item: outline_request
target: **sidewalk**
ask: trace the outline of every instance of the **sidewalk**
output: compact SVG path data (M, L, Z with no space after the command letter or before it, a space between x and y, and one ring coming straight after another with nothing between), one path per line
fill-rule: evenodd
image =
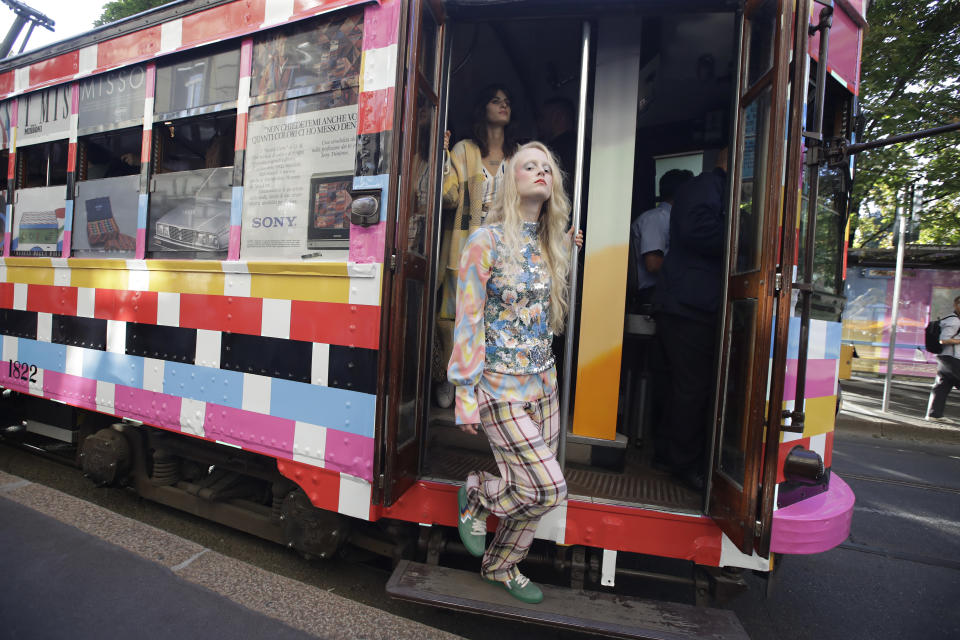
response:
M205 548L200 545L55 490L0 471L0 628L0 639L89 638L136 638L140 640L243 638L270 640L351 639L452 639L456 636L296 581L279 576Z
M881 411L884 386L883 377L855 376L849 380L841 380L842 404L836 422L836 432L841 435L852 433L898 439L909 439L951 444L960 444L960 392L953 391L948 399L945 415L951 422L945 423L935 423L924 419L932 380L928 382L893 379L887 413Z

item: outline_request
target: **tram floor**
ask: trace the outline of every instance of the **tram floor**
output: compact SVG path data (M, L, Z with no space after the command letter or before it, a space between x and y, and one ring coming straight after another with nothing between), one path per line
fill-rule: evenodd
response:
M623 471L613 471L569 462L564 470L570 497L580 496L617 503L648 506L653 508L688 513L702 513L703 505L702 495L685 487L669 474L654 469L642 461L642 451L632 446L626 450ZM422 470L424 476L443 480L462 481L471 470L482 470L497 474L497 466L483 435L471 436L462 433L447 420L439 419L430 422Z

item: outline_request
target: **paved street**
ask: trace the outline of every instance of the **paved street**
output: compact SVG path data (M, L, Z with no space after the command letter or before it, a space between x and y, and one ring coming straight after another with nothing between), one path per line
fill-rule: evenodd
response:
M0 638L66 637L56 631L56 619L40 619L31 636L28 616L45 610L36 603L56 602L63 630L72 638L101 637L104 615L95 602L112 602L118 630L136 628L141 639L172 637L162 622L176 612L179 637L225 637L231 627L243 627L251 637L442 637L449 633L477 640L499 640L521 634L528 640L588 637L390 600L383 592L390 568L357 551L328 562L308 562L278 546L135 497L126 491L97 489L70 468L0 446L0 489L0 564L8 576L14 566L28 567L32 558L43 558L44 575L27 583L4 581L0 598L0 619L11 620L10 611L18 613L18 626L0 624ZM846 398L835 444L834 470L846 479L858 497L850 539L835 550L814 556L791 556L779 561L769 598L765 597L766 579L748 574L749 590L724 606L736 612L751 638L777 640L839 638L960 638L960 445L956 444L957 426L931 425L921 420L928 384L898 383L894 390L896 414L879 413L882 381L865 378L843 383ZM91 589L80 570L98 567L106 588L83 602L70 595L70 588ZM121 607L122 596L137 593L153 607L151 619L135 620L135 610ZM45 580L56 573L62 592L43 588ZM36 511L11 527L11 516L23 515L26 506ZM947 413L956 417L960 396L952 397ZM124 584L124 575L138 576L134 584ZM152 595L161 587L166 596Z

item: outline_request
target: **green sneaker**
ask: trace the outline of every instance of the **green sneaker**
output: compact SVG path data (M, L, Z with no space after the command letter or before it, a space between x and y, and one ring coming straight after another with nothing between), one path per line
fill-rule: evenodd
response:
M484 555L486 543L486 520L474 517L467 507L467 494L465 486L461 486L458 492L458 529L462 543L470 554L476 557L480 557Z
M543 601L543 593L539 586L532 582L526 577L522 575L518 575L517 577L503 582L484 578L484 580L492 584L500 585L511 595L522 602L530 604L537 604Z

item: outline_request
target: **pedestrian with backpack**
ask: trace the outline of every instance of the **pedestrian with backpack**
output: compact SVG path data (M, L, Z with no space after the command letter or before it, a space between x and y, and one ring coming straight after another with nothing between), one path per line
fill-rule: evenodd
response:
M928 350L937 354L937 376L929 398L926 419L935 422L945 422L944 411L948 395L951 389L955 387L960 388L960 340L960 295L953 299L954 307L954 313L939 320L939 343L926 345ZM935 348L939 346L939 351Z

